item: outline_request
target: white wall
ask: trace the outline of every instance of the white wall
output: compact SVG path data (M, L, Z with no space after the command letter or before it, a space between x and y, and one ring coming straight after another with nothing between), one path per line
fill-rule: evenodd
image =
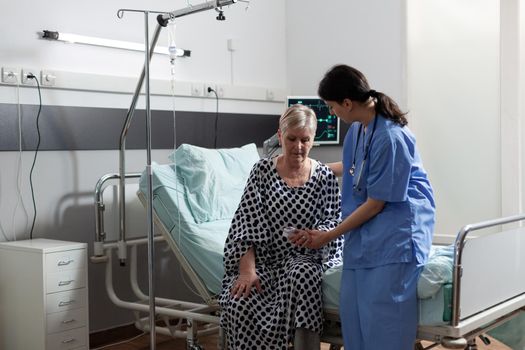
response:
M440 234L455 235L463 225L498 217L502 214L502 183L511 176L517 178L518 174L502 174L502 163L517 162L516 153L510 159L503 160L502 148L510 130L502 134L502 115L501 104L503 100L516 101L516 95L510 96L503 91L511 90L511 94L517 93L515 88L505 90L509 83L502 75L516 74L502 69L509 58L503 55L508 53L509 47L501 46L500 35L510 35L499 30L505 18L501 18L500 2L491 0L427 1L407 0L408 45L407 70L408 105L412 118L411 126L418 138L418 145L435 190L438 211L436 233Z
M404 0L373 0L369 1L345 0L322 2L311 0L286 0L286 48L285 52L286 62L287 90L291 95L316 95L318 84L324 74L331 66L341 63L352 65L362 71L367 77L372 87L389 95L405 107L405 9ZM341 160L341 147L324 147L312 148L311 156L325 162L333 162ZM371 18L375 19L371 26Z
M502 186L501 191L502 215L511 215L522 212L523 206L522 180L523 176L522 145L522 133L521 126L524 118L522 109L520 105L523 99L523 79L520 72L523 65L520 61L520 50L523 50L523 34L520 35L520 26L523 20L520 14L520 1L501 1L501 31L500 35L501 41L500 47L501 75L501 166Z
M523 176L523 169L525 162L525 152L523 152L523 148L525 137L525 5L522 1L517 12L518 16L518 26L519 59L518 57L519 65L519 70L518 74L519 78L518 98L520 120L518 129L521 131L521 137L519 145L521 160L521 167L520 169L522 173L518 177L520 180L520 190L519 192L521 196L520 208L520 212L523 212L525 205L524 201L525 195L525 176Z
M286 0L286 48L287 72L289 91L295 95L316 95L318 83L329 68L336 64L343 63L356 67L366 75L372 88L387 94L404 106L404 59L405 53L404 0L381 0L361 1L355 0L322 2L311 0Z
M160 0L150 3L134 0L75 2L64 0L48 2L38 2L27 0L21 0L2 7L2 41L0 45L0 64L18 67L56 69L68 71L137 77L144 60L142 53L53 42L38 39L37 33L45 29L68 33L143 43L144 39L143 14L126 13L122 19L116 18L118 8L143 9L169 11L184 8L187 2L183 0L168 1ZM226 22L215 21L216 11L208 11L179 18L177 22L177 45L181 48L193 50L191 58L179 59L176 63L178 79L188 81L209 81L219 83L231 83L230 53L227 49L227 39L233 39L236 49L233 55L233 69L234 85L285 86L285 68L282 53L285 47L284 37L280 34L284 31L284 4L278 0L252 1L247 12L242 2L225 9ZM152 77L166 78L169 66L167 56L154 56L151 69ZM158 46L167 46L167 30L162 31ZM156 24L155 15L150 15L150 35ZM268 25L268 14L272 16L272 25ZM194 0L189 3L202 3Z
M144 63L144 54L139 52L43 40L38 33L47 30L140 43L144 43L144 16L139 13L126 13L122 19L116 17L117 10L121 8L144 9L145 3L138 1L99 1L74 4L62 0L45 3L22 0L5 7L8 11L2 11L2 40L0 44L0 67L14 69L17 73L26 68L39 72L45 70L57 73L56 89L44 89L44 104L63 105L101 105L110 100L120 107L129 107L131 96ZM285 91L285 62L282 53L285 47L285 39L280 33L284 32L284 4L279 0L254 1L246 11L246 4L240 3L224 8L226 21L216 21L216 11L207 11L177 18L177 47L192 50L191 57L176 59L176 91L184 90L192 81L202 91L205 84L210 86L221 85L227 90L220 106L221 112L242 113L252 113L256 109L261 113L280 113L283 105L281 101L262 103L253 101L262 98L253 98L253 94L265 96L266 90ZM173 105L168 82L170 75L169 58L164 55L154 55L151 64L152 93L165 96L155 96L152 102L152 109L171 109ZM193 110L214 111L215 105L212 99L176 97L176 110ZM156 2L150 10L165 11L183 9L188 2L184 0L170 1L162 0ZM167 29L163 29L157 46L167 46ZM155 14L150 17L150 37L157 24ZM75 90L91 90L89 100L84 93L63 89L71 87ZM235 52L230 52L226 46L229 39L233 40ZM273 24L269 26L265 16L272 13ZM97 94L96 91L113 91L119 94ZM255 92L251 94L246 93L246 87L254 87ZM249 101L235 99L237 95L245 95Z
M524 117L524 20L525 6L519 0L503 1L482 0L434 1L401 0L397 1L334 1L322 4L316 1L288 0L286 4L287 18L286 34L288 87L292 94L315 94L318 82L329 67L337 63L350 64L363 71L374 89L385 92L399 102L402 108L409 111L409 126L416 134L418 145L435 190L438 208L436 234L455 235L462 226L469 223L521 212L523 207L524 188L522 140L525 134Z

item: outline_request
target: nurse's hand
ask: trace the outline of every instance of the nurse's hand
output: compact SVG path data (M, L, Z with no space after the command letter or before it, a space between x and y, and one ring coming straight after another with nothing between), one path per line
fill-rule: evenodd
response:
M289 234L288 237L289 241L293 244L298 247L306 247L309 242L310 237L309 233L305 230L301 230L297 229L294 232Z
M328 243L330 242L330 238L326 231L314 230L306 230L307 233L309 237L307 242L304 246L311 249L319 249L323 247Z
M259 277L255 272L243 272L241 271L237 279L234 283L230 291L232 296L237 299L241 297L248 298L253 287L255 287L258 293L262 293L262 288Z

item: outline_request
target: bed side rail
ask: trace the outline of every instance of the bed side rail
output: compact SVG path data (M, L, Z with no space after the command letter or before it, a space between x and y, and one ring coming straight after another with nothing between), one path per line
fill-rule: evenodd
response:
M458 327L460 320L460 305L461 287L462 265L463 250L464 248L467 235L471 232L491 227L525 220L525 214L490 220L473 224L466 225L461 229L456 237L455 244L454 255L453 278L452 309L452 313L451 326Z
M95 207L95 231L94 252L94 256L90 259L94 262L98 262L107 261L103 245L106 238L106 234L104 224L104 217L105 205L103 199L103 190L104 192L106 182L113 180L120 179L120 174L116 173L110 173L102 176L98 181L95 187L94 195ZM126 255L125 252L125 235L123 239L119 240L119 259ZM139 178L142 173L130 173L123 175L127 178ZM124 255L122 255L122 250L124 250Z

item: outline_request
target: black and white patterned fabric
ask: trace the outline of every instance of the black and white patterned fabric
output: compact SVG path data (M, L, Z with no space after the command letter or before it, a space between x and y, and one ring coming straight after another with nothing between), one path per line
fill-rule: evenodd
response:
M225 275L219 300L221 307L221 325L225 331L229 350L274 349L279 350L286 349L293 338L295 328L305 328L317 332L322 330L323 317L322 306L322 274L325 269L342 263L342 238L332 242L321 250L294 247L283 233L284 228L291 226L301 229L312 228L326 231L335 227L340 221L340 197L338 184L335 175L326 165L319 164L308 181L302 187L289 187L278 174L272 159L262 159L253 167L238 208L234 216L226 242L224 259ZM257 274L261 282L263 292L259 293L253 288L250 297L237 299L231 296L230 290L238 275L239 261L251 246L255 248Z

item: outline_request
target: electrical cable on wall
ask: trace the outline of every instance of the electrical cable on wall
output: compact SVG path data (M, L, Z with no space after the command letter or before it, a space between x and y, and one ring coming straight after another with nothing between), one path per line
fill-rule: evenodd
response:
M32 239L33 237L33 232L36 220L37 214L37 209L36 204L33 184L32 177L39 149L40 148L41 138L39 126L39 119L41 114L42 104L41 91L39 82L37 78L33 74L29 74L27 79L35 79L37 84L39 99L39 107L36 119L37 141L37 145L35 151L29 177L30 183L31 193L34 212L33 219L30 231L29 238Z
M216 102L216 111L214 129L214 148L217 148L218 127L219 107L219 98L217 93L213 88L209 87L208 86L207 91L208 93L212 92L215 94Z
M12 229L13 240L16 241L17 237L16 238L17 233L16 222L17 212L20 205L25 216L26 221L24 227L24 232L27 228L27 224L28 214L23 200L21 186L22 188L22 174L23 162L22 127L22 117L20 99L20 85L17 77L17 107L18 129L18 152L17 169L16 180L17 200L15 206L13 214L11 227Z

